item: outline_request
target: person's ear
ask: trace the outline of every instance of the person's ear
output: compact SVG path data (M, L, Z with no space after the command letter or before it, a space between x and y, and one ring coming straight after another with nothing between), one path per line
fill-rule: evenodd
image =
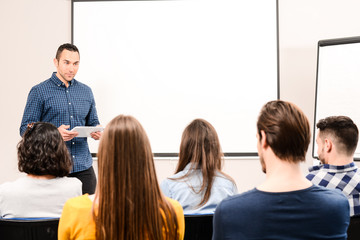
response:
M332 148L333 148L333 144L331 140L327 138L326 138L324 142L324 151L327 152L331 152Z
M267 148L268 144L267 143L267 139L266 134L263 129L262 131L261 129L260 133L261 135L260 146L263 148Z
M53 61L53 62L56 68L57 66L58 68L58 61L55 57Z

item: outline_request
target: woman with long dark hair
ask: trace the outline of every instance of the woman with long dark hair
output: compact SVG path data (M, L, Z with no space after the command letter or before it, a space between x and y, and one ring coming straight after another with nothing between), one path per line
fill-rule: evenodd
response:
M235 183L232 178L221 171L223 159L223 155L217 133L212 125L204 119L195 119L184 130L180 146L179 160L175 174L161 183L161 188L165 195L180 202L184 210L184 214L209 214L214 213L217 204L226 197L233 195L237 193L237 188Z
M184 233L184 217L181 205L174 200L165 197L161 192L157 179L154 165L153 156L148 138L141 124L134 117L121 115L112 120L105 129L100 141L98 156L98 186L94 197L87 194L70 200L65 204L59 225L59 239L93 239L102 240L106 239L127 240L147 239L156 240L172 240L183 239Z

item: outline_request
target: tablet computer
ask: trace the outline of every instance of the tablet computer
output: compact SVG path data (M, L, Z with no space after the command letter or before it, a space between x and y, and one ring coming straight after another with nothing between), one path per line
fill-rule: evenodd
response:
M74 127L71 131L73 132L77 132L79 133L77 137L91 137L90 133L91 134L93 132L103 131L104 129L103 127L87 126L76 126L78 127Z

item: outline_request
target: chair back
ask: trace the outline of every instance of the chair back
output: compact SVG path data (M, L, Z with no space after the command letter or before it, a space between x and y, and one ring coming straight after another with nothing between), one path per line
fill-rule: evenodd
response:
M38 239L45 240L57 240L57 233L58 229L59 219L50 218L52 219L44 218L46 219L0 219L0 238L6 240L40 240Z
M213 227L213 214L208 214L210 215L185 215L185 233L184 240L210 240L212 239Z
M352 216L350 219L350 223L347 232L348 238L346 239L351 240L359 240L360 238L360 215L356 215L358 216Z

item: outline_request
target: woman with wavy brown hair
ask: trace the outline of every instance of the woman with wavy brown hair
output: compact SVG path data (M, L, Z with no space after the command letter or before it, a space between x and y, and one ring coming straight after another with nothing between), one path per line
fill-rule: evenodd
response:
M68 199L82 194L82 183L77 178L67 178L72 166L70 155L61 135L56 127L50 123L42 122L29 124L21 140L18 144L18 168L20 172L26 173L26 175L12 182L7 182L0 185L0 218L31 218L48 217L59 218L64 204Z
M210 123L203 119L195 119L186 127L183 133L180 146L179 160L175 174L161 183L161 188L165 195L178 201L182 206L184 210L184 214L210 214L214 213L216 206L225 198L237 193L237 188L235 183L232 178L221 171L223 159L223 155L217 133L215 129Z
M184 217L181 205L174 200L164 197L160 190L157 180L151 148L148 138L141 124L134 117L121 115L113 119L105 129L100 141L98 156L98 185L95 196L84 195L80 197L69 200L65 205L59 225L59 239L93 239L102 240L106 239L127 240L147 239L156 240L172 240L183 239L184 233Z

